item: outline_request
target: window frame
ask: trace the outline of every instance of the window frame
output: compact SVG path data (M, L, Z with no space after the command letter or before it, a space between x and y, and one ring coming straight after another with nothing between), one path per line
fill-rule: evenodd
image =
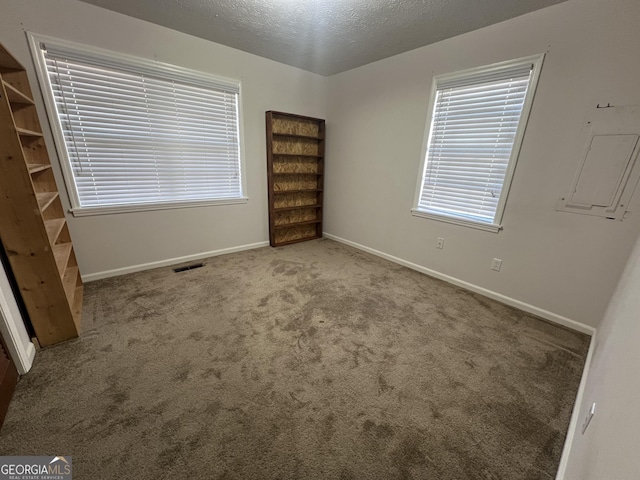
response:
M413 205L410 213L414 216L469 227L491 232L498 233L502 228L502 221L507 200L529 117L537 86L545 54L545 53L463 70L451 73L436 75L432 77L430 96L418 176ZM480 74L490 73L527 64L532 64L532 71L526 95L508 163L498 204L496 210L493 223L486 223L458 216L432 213L418 209L425 176L427 172L427 156L431 143L437 92L439 84Z
M242 85L240 81L226 78L195 70L105 49L77 43L53 37L27 32L28 41L52 134L70 205L69 211L74 217L182 208L222 205L244 204L248 202L246 170L244 150L244 139L242 95ZM43 50L39 47L41 43L50 43L62 47L77 50L89 56L96 56L126 66L150 69L162 76L163 73L176 76L188 76L206 84L214 83L231 86L238 89L237 103L238 115L238 148L241 196L237 198L213 199L157 202L103 206L81 206L70 159L67 152L64 136L57 113L57 109L50 82Z

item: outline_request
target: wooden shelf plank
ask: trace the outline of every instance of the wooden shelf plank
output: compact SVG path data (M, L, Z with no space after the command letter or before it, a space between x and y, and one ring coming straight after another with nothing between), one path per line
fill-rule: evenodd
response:
M323 175L323 173L311 172L274 172L274 175L278 176L289 175L305 175L318 176Z
M278 212L283 211L287 211L303 209L320 208L322 208L322 205L314 204L312 205L288 206L289 207L276 207L275 206L274 211Z
M36 198L41 211L44 211L58 196L58 192L44 192L42 193L36 193Z
M288 223L286 224L274 225L274 228L278 229L291 227L307 225L316 224L321 223L321 220L309 220L311 221L307 221Z
M59 272L62 277L72 250L72 243L64 243L62 244L57 244L53 246L53 251L57 267Z
M4 85L8 100L13 104L30 105L34 105L34 101L26 95L7 82L3 81L3 85Z
M16 126L16 130L20 136L29 137L41 137L44 135L40 132L38 132L19 127Z
M301 154L291 153L281 153L273 152L273 155L276 156L298 157L318 158L322 158L324 156L322 155Z
M311 240L322 238L322 236L320 235L313 235L315 236L305 237L301 238L287 241L279 242L278 241L277 246L283 246L291 244L298 243Z
M45 170L52 168L50 164L27 164L28 170L30 174L36 173Z
M67 267L62 278L63 284L66 296L70 305L73 305L74 296L76 291L77 278L79 273L79 270L77 266Z
M318 192L323 191L320 189L304 189L300 190L274 190L273 193L276 194L282 194L297 193L314 192Z
M297 138L315 140L324 140L324 138L319 137L315 136L305 135L290 133L283 133L273 132L273 136L276 137L286 137Z
M288 113L285 112L272 110L268 112L275 117L284 117L285 120L298 120L296 119L309 120L315 122L323 122L325 121L314 117Z
M49 240L54 245L56 241L65 224L65 218L60 218L58 219L54 219L44 220L45 226Z

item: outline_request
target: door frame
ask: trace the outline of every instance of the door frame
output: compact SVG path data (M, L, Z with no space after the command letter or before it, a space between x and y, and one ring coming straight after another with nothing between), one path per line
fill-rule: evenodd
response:
M29 371L33 363L36 351L34 345L30 340L12 291L4 268L0 264L0 333L8 350L8 353L15 364L19 374L24 375Z

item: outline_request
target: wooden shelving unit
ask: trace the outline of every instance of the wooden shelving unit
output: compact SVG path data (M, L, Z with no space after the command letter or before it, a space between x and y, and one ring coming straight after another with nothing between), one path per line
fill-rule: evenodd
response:
M40 345L46 346L77 337L80 330L83 288L69 231L67 226L29 83L24 68L0 44L0 237Z
M268 184L270 239L271 246L275 247L322 237L322 223L323 201L325 134L325 121L321 119L273 111L267 111L266 116Z

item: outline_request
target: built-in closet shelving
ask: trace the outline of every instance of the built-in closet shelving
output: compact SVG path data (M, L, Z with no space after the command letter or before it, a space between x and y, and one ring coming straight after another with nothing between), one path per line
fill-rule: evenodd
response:
M79 336L82 305L83 287L70 235L64 214L25 69L0 44L0 237L40 346L47 346Z
M325 131L325 121L321 119L273 111L267 111L266 117L270 244L275 247L322 237Z

